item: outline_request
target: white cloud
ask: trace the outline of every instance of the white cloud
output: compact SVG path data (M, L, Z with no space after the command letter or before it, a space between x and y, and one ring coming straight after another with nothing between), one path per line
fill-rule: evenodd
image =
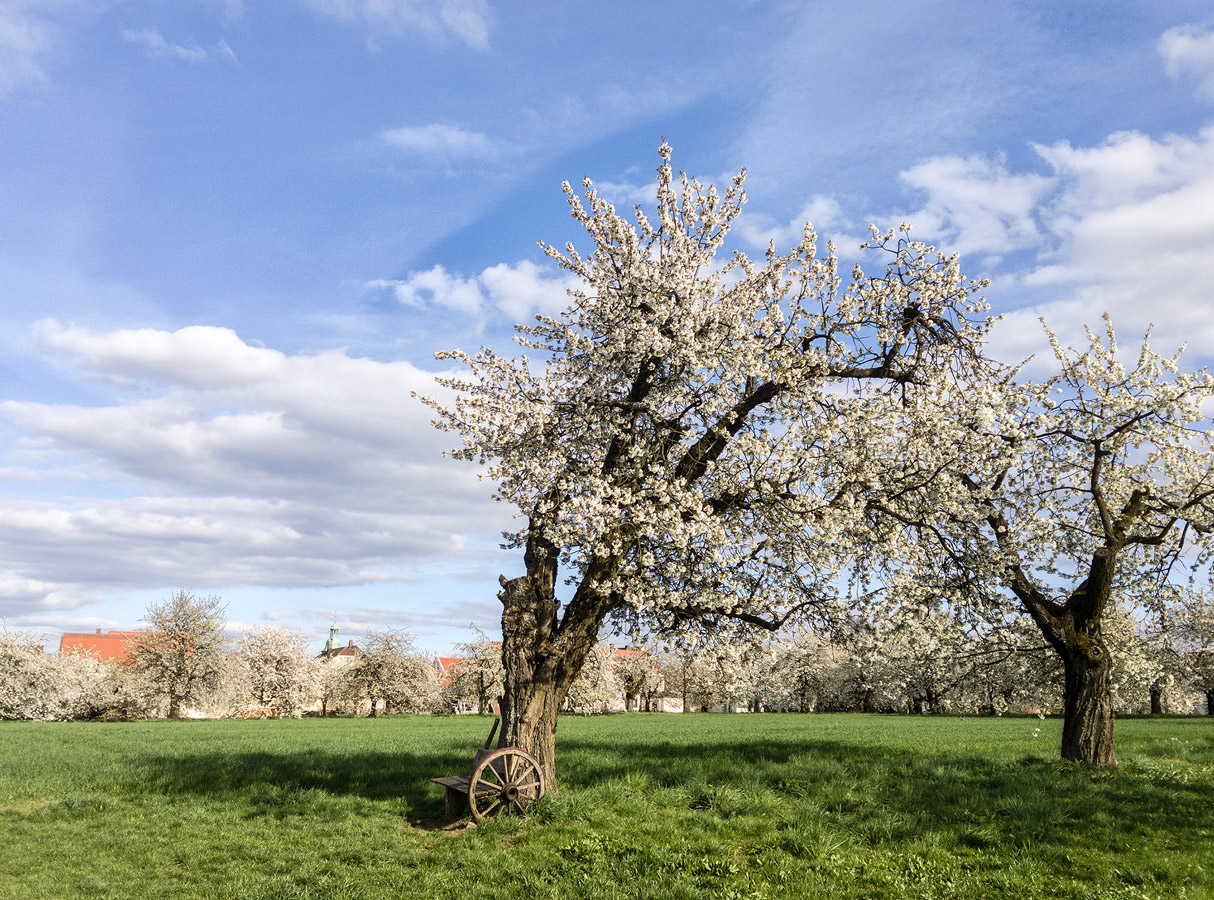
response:
M579 283L570 276L556 273L525 259L512 265L504 263L487 268L478 275L467 277L450 273L440 265L425 271L413 273L401 280L380 280L369 283L370 287L392 289L400 303L420 308L442 307L473 318L478 328L488 316L503 317L512 322L521 322L537 313L555 314L569 304L568 291Z
M210 57L209 52L197 45L187 46L168 42L156 28L149 28L139 29L124 29L122 35L127 42L142 46L151 58L162 58L175 59L193 63L207 62Z
M595 180L594 187L600 197L613 204L618 210L630 206L652 207L656 199L656 188L653 182L639 184L635 183L603 181Z
M510 320L520 322L537 312L552 315L558 313L569 305L568 291L579 283L571 276L554 275L532 262L524 260L512 266L504 263L485 269L480 277L492 304Z
M430 124L425 126L405 127L384 131L380 138L395 148L418 154L443 157L448 159L487 158L494 155L494 145L483 133L469 131L444 124Z
M1196 80L1198 96L1214 103L1214 28L1204 28L1194 25L1184 25L1169 30L1162 35L1158 44L1159 53L1163 56L1167 73L1174 78L1189 76Z
M489 45L489 23L488 4L483 0L302 0L305 5L318 12L349 22L363 25L375 36L399 36L407 32L418 31L432 39L453 36L474 49L487 49Z
M170 333L147 329L98 334L45 322L40 329L42 342L79 365L87 378L103 378L118 386L121 401L105 406L0 402L0 413L25 432L23 442L8 449L12 464L42 474L39 500L8 500L0 509L0 613L70 605L91 592L188 584L202 589L238 585L289 586L353 585L400 579L405 572L440 556L463 553L466 540L491 541L509 524L509 511L492 503L472 467L441 458L450 441L430 426L430 411L410 397L411 392L438 393L432 375L406 363L353 358L340 351L290 355L246 344L227 329L196 327ZM54 468L68 463L89 473L88 483L62 484Z
M1194 137L1169 136L1158 140L1135 132L1117 132L1097 146L1077 147L1065 142L1034 148L1050 174L1010 173L1002 160L943 158L928 160L903 174L904 181L927 194L923 207L914 213L896 213L945 249L961 251L966 272L965 253L983 253L994 270L992 292L1018 306L998 332L1009 359L1044 349L1039 315L1068 343L1082 340L1084 324L1097 325L1107 311L1128 345L1153 325L1153 344L1166 349L1186 342L1201 354L1214 344L1214 318L1210 314L1209 286L1214 278L1214 168L1214 127L1210 126ZM998 254L1023 251L1012 263L1001 264Z
M391 282L383 281L375 282L373 286L394 288L397 300L403 304L421 308L428 306L440 306L470 315L480 316L485 301L478 278L466 278L448 273L443 266L437 265L428 271L413 273L403 280Z
M996 255L1041 245L1042 236L1034 219L1034 211L1053 186L1053 178L1034 174L1016 175L1008 172L1002 162L974 156L965 159L951 156L930 159L900 174L905 184L928 195L928 203L915 214L914 223L919 231L942 233L949 241L949 250L963 254L978 253Z
M233 330L211 326L188 326L172 333L150 328L95 334L84 329L65 326L53 320L43 320L35 325L35 335L45 346L71 354L79 362L100 373L119 379L144 378L196 388L230 387L268 380L283 374L288 367L288 357L277 351L247 345Z
M1120 328L1140 334L1153 322L1159 343L1176 345L1188 341L1203 350L1214 342L1214 324L1209 313L1208 285L1214 281L1214 259L1208 251L1214 243L1214 128L1204 129L1196 139L1172 137L1159 141L1134 133L1115 134L1099 147L1077 149L1062 143L1039 151L1059 177L1060 189L1041 212L1055 245L1024 280L1028 286L1068 286L1092 322L1106 309Z
M848 223L837 201L830 197L818 195L814 197L787 223L777 223L770 217L759 214L747 214L738 220L737 230L743 239L752 246L765 248L772 243L779 253L797 245L802 239L805 225L809 223L823 240L823 246L830 230L847 227Z

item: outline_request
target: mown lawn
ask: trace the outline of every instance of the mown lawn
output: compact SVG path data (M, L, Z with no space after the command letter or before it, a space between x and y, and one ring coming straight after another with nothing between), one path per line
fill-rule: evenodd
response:
M502 819L474 828L441 829L442 790L428 781L432 775L465 773L490 719L406 717L371 720L212 721L58 724L0 723L0 898L122 897L137 898L663 898L1214 898L1214 721L1196 719L1120 720L1117 727L1121 770L1108 774L1056 761L1060 724L1057 720L805 715L632 715L562 719L558 743L561 795L544 798L529 821Z

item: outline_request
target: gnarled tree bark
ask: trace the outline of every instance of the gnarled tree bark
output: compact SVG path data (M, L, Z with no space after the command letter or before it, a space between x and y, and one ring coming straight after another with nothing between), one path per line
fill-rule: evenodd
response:
M533 534L524 556L528 574L509 580L502 576L499 598L502 603L502 653L505 683L501 706L503 725L498 747L519 747L537 759L549 787L557 785L555 769L555 741L560 708L594 646L609 607L595 596L591 571L562 615L560 601L555 597L556 552Z

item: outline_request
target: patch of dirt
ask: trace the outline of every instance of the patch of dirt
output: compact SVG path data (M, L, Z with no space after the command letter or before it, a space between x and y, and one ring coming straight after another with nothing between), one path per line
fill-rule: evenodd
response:
M468 819L457 820L453 822L441 819L419 821L415 826L419 831L444 835L457 835L475 827L475 823Z

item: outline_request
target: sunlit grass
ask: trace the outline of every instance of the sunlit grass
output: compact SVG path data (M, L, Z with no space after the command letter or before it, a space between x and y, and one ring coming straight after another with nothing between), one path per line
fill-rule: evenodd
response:
M562 719L558 738L560 793L542 799L530 820L499 819L475 828L441 829L442 792L429 777L466 772L490 722L478 718L41 724L0 722L0 897L436 898L578 897L1214 898L1214 722L1198 719L1124 720L1117 723L1121 769L1110 774L1056 761L1060 724L1056 720L803 715L651 715Z

